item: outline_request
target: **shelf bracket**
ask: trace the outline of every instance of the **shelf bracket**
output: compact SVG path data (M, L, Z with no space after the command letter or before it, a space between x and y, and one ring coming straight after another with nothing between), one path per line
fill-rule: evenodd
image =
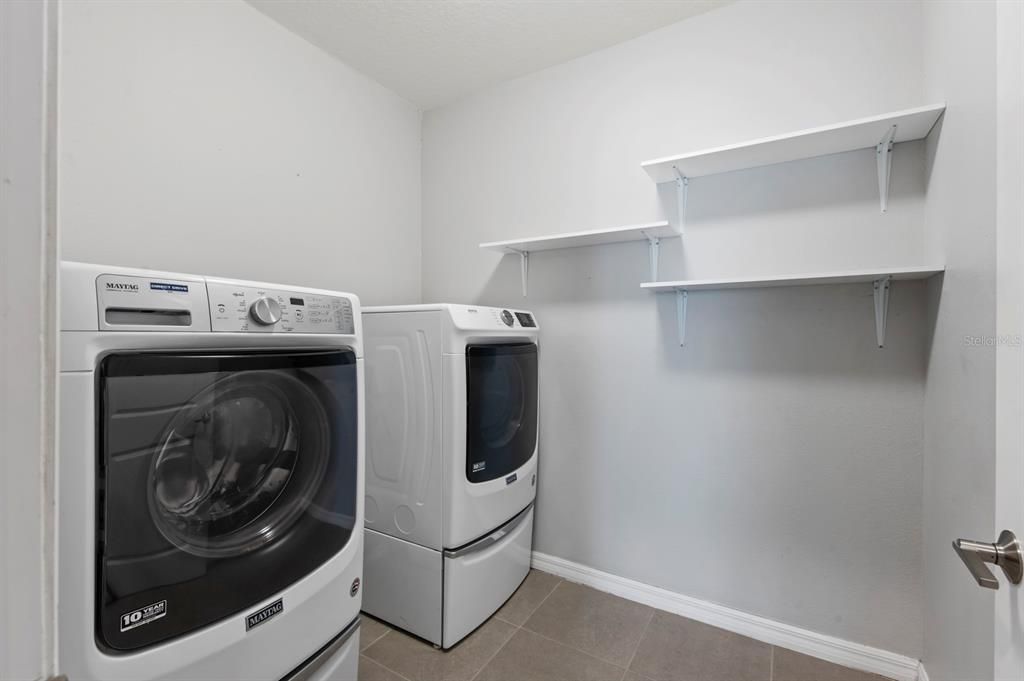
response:
M879 349L884 347L891 280L891 277L887 276L873 281L874 295L874 304L876 331L876 338Z
M688 195L688 189L689 179L681 173L677 166L673 166L673 170L676 177L675 184L676 184L677 206L676 231L682 234L685 226Z
M660 252L660 238L650 236L645 233L644 236L647 238L649 246L649 257L650 263L651 281L658 281L659 252Z
M677 314L677 329L679 344L681 347L685 346L687 305L688 292L677 288L676 292Z
M876 156L881 213L887 211L889 189L892 158L892 154L897 126L893 124L883 137L881 141L876 145Z
M528 286L529 260L529 251L518 251L518 255L520 256L521 272L521 277L522 297L527 298Z

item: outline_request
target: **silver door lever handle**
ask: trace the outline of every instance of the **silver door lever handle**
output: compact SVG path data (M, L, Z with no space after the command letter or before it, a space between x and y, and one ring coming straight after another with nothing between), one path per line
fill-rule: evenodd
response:
M1003 529L996 543L985 543L962 539L953 540L953 547L979 585L985 588L998 589L1000 584L985 563L990 563L1001 567L1008 580L1013 584L1020 584L1024 574L1024 559L1020 544L1013 532Z

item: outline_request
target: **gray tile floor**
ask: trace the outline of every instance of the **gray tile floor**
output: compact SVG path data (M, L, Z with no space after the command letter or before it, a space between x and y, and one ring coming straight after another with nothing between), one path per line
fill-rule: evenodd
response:
M848 669L639 604L534 570L512 598L487 622L450 651L444 652L371 618L364 616L361 636L360 681L839 681L882 681L882 677Z

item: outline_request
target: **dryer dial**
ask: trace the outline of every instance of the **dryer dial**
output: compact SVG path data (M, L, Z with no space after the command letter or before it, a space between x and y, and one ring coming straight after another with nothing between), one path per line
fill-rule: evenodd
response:
M503 310L501 313L501 319L507 326L512 327L514 323L514 319L511 313L507 310Z
M265 326L270 326L276 324L281 318L281 308L279 303L275 300L265 296L258 299L250 306L249 311L250 317L258 324Z

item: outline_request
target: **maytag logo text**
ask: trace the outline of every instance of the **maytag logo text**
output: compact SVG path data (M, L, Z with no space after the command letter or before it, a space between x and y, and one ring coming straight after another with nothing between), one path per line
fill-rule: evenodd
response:
M133 292L137 293L139 290L139 285L135 283L125 282L106 282L106 291Z
M246 617L246 629L247 631L266 622L266 621L279 614L283 611L283 598L278 600L264 608L256 612L251 614Z

